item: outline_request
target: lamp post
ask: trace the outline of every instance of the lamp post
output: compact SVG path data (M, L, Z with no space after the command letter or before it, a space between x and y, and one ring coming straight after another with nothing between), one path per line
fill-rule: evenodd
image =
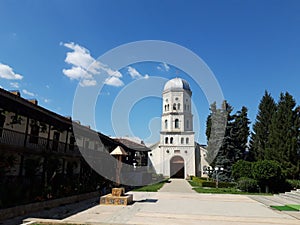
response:
M218 188L219 180L219 173L220 173L225 170L224 169L223 167L219 167L217 166L214 168L212 168L208 166L209 167L207 167L204 169L206 174L210 175L211 174L214 172L216 173L216 188Z
M219 178L219 173L223 171L225 169L222 167L215 167L214 170L216 173L216 188L218 188Z

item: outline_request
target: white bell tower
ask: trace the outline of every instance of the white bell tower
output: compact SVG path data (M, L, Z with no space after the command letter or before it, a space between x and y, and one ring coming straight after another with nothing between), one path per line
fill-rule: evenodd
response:
M180 78L174 78L165 84L162 96L163 98L163 110L161 120L160 145L161 157L162 162L161 171L163 175L172 177L185 178L189 175L196 175L195 167L195 144L193 128L193 116L191 110L191 99L192 93L188 82Z

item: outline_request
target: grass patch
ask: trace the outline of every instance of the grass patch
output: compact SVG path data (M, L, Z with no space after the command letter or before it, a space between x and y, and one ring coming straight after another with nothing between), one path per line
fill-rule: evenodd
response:
M131 191L151 192L156 192L167 182L169 181L167 180L163 180L165 181L162 181L158 183L153 184L146 186L138 188L137 188Z
M287 206L289 205L285 205L283 206L270 206L271 208L281 211L298 211L300 210L293 207ZM298 206L300 207L299 204Z
M300 211L300 205L288 204L287 206L295 209L299 211Z
M233 188L218 188L202 187L200 183L193 181L189 181L190 184L196 192L200 193L204 193L221 194L235 194L252 195L273 195L270 193L253 193L240 191L239 189Z
M207 188L197 187L193 187L193 191L194 190L199 193L204 193L221 194L232 194L249 195L265 195L270 196L273 194L269 193L256 193L244 192L239 190L235 188Z
M208 188L196 187L194 188L193 188L196 192L201 193L206 193L223 194L240 194L244 193L234 188Z
M199 183L193 180L189 181L188 181L192 187L202 187L201 183Z

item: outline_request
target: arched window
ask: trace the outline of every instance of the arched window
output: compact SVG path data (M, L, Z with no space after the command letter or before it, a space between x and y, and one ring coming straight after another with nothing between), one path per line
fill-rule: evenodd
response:
M166 137L165 140L165 144L168 144L168 137Z
M179 128L179 119L175 119L175 128Z
M182 136L181 140L181 144L184 144L184 138Z
M174 103L173 106L173 110L176 110L176 103Z
M169 111L169 103L167 106L167 111Z
M165 120L165 129L168 129L168 120Z
M189 138L186 138L186 144L189 144Z
M184 104L184 110L186 110L186 104Z
M186 123L186 127L189 128L189 120L187 120Z
M180 110L180 103L177 104L177 109Z
M170 144L173 144L173 137L171 137L170 140Z
M165 105L164 109L165 107L165 111L167 111L167 105Z

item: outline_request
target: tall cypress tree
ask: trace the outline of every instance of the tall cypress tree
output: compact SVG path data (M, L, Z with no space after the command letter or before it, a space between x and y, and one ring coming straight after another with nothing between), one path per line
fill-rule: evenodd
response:
M287 176L293 178L298 172L298 148L299 126L299 121L298 108L295 109L296 103L293 97L287 92L285 94L281 93L279 102L277 110L272 119L270 128L269 143L270 145L267 149L265 157L266 159L275 160L279 162L282 166Z
M234 115L232 115L233 107L225 101L223 104L223 108L224 112L226 112L227 116L227 120L226 125L225 132L222 144L216 157L212 165L214 166L218 166L224 168L224 170L219 176L220 180L227 181L231 180L230 179L231 173L231 167L233 163L235 156L235 147L234 138L232 134L232 132L234 124Z
M207 118L206 125L206 134L208 143L207 150L207 155L206 159L208 163L212 165L214 160L218 153L223 141L226 128L227 118L227 112L225 108L223 107L226 105L224 101L222 109L218 108L217 109L216 103L211 104L210 109L211 113L210 114Z
M258 112L255 123L253 126L253 132L251 133L250 146L250 154L252 157L254 161L261 160L265 159L265 151L268 146L269 148L269 141L270 127L273 115L275 114L277 106L272 96L266 91L260 102Z
M219 176L220 180L229 181L231 176L231 171L232 165L240 159L244 159L244 155L247 145L249 133L249 120L247 114L248 111L246 107L242 107L242 109L235 114L232 114L233 108L225 101L223 104L222 109L216 109L215 104L211 106L212 113L208 116L207 121L207 128L206 133L208 140L208 156L212 156L212 153L216 153L215 148L216 144L219 144L219 148L216 156L210 166L216 166L224 168L223 172ZM219 129L213 129L217 119L217 124L223 124L223 135L221 139L215 135L216 131L222 131Z

